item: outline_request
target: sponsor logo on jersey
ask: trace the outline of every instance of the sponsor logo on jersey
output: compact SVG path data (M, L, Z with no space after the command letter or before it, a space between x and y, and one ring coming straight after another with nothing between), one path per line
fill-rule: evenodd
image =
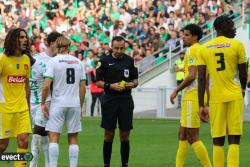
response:
M231 46L229 43L224 43L226 44L219 44L207 46L207 48L227 48Z
M7 78L7 82L10 83L24 83L26 81L26 77L22 76L8 76Z
M65 63L63 62L70 64L78 64L80 62L77 60L59 60L59 63Z

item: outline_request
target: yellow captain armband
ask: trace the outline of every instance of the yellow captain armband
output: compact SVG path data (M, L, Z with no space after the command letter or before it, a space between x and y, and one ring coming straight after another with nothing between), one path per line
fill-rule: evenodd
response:
M119 85L122 87L125 87L126 83L123 79L120 83L119 81Z

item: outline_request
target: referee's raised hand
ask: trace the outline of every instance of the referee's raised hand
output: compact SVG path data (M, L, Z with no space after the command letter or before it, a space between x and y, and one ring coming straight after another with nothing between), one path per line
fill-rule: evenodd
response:
M112 83L114 84L110 84L110 89L117 91L120 91L118 92L125 90L125 87L120 85L120 83Z

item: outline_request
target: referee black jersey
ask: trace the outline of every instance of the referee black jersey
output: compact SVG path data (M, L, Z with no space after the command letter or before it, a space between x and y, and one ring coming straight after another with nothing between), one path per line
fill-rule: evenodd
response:
M102 57L98 63L96 69L96 81L103 81L110 84L115 83L123 81L122 80L126 82L132 82L132 80L137 79L138 79L138 70L133 58L125 54L120 58L114 58L111 54L106 56L102 56ZM125 89L125 90L120 92L109 89L105 89L105 94L110 95L131 95L131 90L129 90Z

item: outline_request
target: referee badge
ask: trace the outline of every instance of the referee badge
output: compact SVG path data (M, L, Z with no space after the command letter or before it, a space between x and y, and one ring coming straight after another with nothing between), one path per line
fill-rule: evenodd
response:
M129 78L129 70L128 69L124 69L124 76L125 78Z

